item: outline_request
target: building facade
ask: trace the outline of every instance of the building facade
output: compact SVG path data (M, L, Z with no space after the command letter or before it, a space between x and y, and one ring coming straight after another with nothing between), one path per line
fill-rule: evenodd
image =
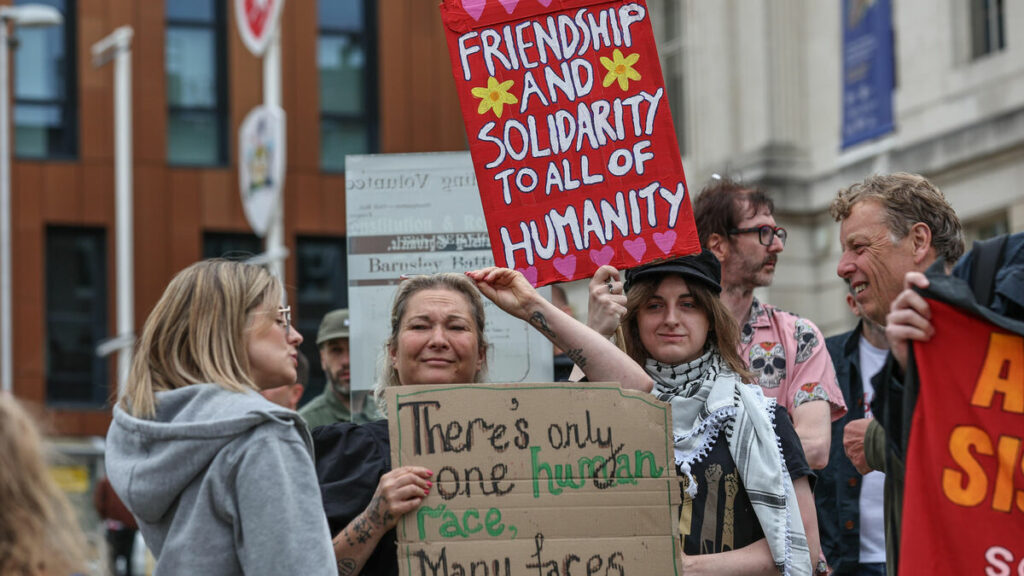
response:
M764 292L765 299L815 320L827 335L849 329L854 323L843 300L845 287L834 272L839 258L838 228L826 211L838 190L873 173L904 171L922 173L942 189L963 222L968 241L1005 232L1024 232L1024 63L1024 4L999 0L891 0L893 131L875 138L843 148L843 26L863 10L885 1L737 0L648 0L690 187L696 193L714 172L729 175L765 187L775 199L778 221L791 232L773 285Z
M262 63L245 48L235 27L232 3L226 0L32 0L57 7L65 17L62 27L13 30L19 42L12 56L12 141L14 394L47 407L57 433L68 436L104 436L110 419L110 398L116 396L115 359L95 356L96 345L116 334L113 67L93 67L89 47L121 25L132 26L135 317L136 334L172 275L202 257L259 253L264 247L246 222L239 195L237 130L248 111L262 102ZM465 150L466 144L437 3L400 0L306 0L286 2L281 19L282 105L287 115L287 170L284 188L286 263L286 282L298 327L308 338L303 348L319 373L314 337L320 319L327 310L347 305L344 154Z

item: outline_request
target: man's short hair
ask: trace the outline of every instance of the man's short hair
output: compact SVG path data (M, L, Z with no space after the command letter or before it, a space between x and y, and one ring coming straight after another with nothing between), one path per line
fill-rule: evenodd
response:
M928 226L932 235L931 245L935 248L936 256L951 266L963 255L965 248L964 234L958 217L940 190L924 177L917 174L899 172L885 175L873 175L840 191L830 206L829 212L836 222L841 222L849 217L854 205L861 201L872 200L879 202L885 210L887 226L895 241L901 240L908 235L912 226L919 222Z
M737 228L739 222L765 209L772 215L774 211L774 202L761 188L744 184L726 177L722 177L714 180L701 191L693 202L693 209L701 247L706 249L711 234L718 234L723 237L728 237L728 231Z

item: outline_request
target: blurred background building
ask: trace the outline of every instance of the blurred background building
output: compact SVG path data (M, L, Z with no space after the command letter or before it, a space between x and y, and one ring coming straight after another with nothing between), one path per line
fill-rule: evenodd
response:
M666 83L690 187L695 193L715 172L765 187L775 199L777 220L791 232L772 287L765 291L765 300L813 319L827 335L851 328L854 322L843 302L845 288L834 272L839 259L838 227L827 214L828 205L838 190L873 173L908 171L924 174L944 192L963 222L968 241L1024 229L1024 3L999 0L776 0L765 2L753 0L649 0ZM869 99L877 107L890 106L891 128L870 125L881 115L857 99L870 89ZM863 81L863 51L878 49L874 81ZM868 38L850 33L873 23Z

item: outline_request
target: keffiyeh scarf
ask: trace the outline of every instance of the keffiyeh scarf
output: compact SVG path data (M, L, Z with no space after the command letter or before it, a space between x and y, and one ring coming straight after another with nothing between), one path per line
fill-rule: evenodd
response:
M809 557L809 551L795 494L773 425L775 401L765 397L759 387L745 384L727 365L714 347L692 362L672 366L648 359L644 367L655 383L652 393L672 406L674 440L677 466L688 479L687 493L692 499L700 489L691 472L691 465L706 458L720 431L724 428L729 449L779 571L789 576L811 575L810 561L793 561Z

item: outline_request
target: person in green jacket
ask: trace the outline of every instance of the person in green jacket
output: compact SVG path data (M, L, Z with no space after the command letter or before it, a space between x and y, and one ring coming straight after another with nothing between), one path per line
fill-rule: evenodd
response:
M323 392L300 409L299 413L306 421L310 429L338 422L365 423L383 418L370 393L352 394L350 384L350 373L349 348L350 326L349 313L348 309L336 309L325 315L319 327L316 341L323 370L327 380Z

